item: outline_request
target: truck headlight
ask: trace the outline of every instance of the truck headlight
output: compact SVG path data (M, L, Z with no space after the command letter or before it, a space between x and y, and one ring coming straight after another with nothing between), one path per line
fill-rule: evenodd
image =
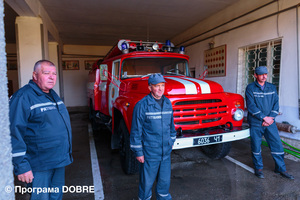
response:
M241 109L237 108L234 113L233 116L234 120L239 121L243 119L244 115L244 111Z

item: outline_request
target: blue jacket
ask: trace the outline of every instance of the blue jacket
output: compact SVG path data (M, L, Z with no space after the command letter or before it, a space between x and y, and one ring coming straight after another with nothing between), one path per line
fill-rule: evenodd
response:
M257 81L255 81L247 86L246 91L246 102L248 113L248 123L252 126L261 126L263 121L263 118L267 116L276 118L275 117L278 115L279 111L279 106L278 97L275 85L271 84L272 83L265 82L265 86L263 91Z
M11 98L9 103L10 109L9 117L10 119L10 127L12 139L12 151L14 170L16 175L22 174L28 171L40 171L63 167L73 162L72 153L72 140L70 120L68 112L64 104L54 90L49 90L53 97L53 100L45 93L30 79L29 83L17 91Z
M176 133L174 124L173 113L172 105L169 99L162 95L163 101L163 108L158 104L150 93L150 94L146 96L137 103L134 108L133 115L130 137L130 143L131 148L135 153L137 157L145 155L145 160L159 161L165 159L170 155L172 150L172 146L176 138Z

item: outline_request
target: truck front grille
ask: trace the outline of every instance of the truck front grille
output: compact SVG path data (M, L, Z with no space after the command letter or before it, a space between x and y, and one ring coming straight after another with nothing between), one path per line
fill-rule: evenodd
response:
M202 123L208 123L217 121L221 120L220 116L219 118L215 118L211 119L202 120Z
M185 105L189 105L202 104L211 103L222 102L221 99L210 99L206 100L199 100L187 101L177 102L176 101L175 106Z
M221 99L207 99L205 100L194 100L175 102L173 107L174 113L174 121L175 125L185 126L186 125L190 125L197 126L197 128L209 127L210 125L208 124L213 123L222 120L222 117L227 115L229 111L228 112L228 107L227 105L223 103Z

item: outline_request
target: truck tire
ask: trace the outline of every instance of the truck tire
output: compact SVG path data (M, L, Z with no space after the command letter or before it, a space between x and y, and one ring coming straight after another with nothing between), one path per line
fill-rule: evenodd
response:
M220 159L225 157L230 152L231 146L231 142L226 142L228 143L221 143L212 145L202 146L201 148L205 155L212 159Z
M139 168L138 163L138 162L133 151L131 151L130 146L130 138L128 130L125 123L123 119L120 121L119 132L119 133L121 137L120 146L120 151L119 149L120 154L121 164L123 170L125 174L133 174L137 173Z

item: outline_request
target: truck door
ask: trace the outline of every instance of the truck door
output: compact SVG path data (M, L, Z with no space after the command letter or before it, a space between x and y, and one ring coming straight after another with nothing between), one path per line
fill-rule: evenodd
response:
M119 78L120 62L120 58L119 60L115 60L112 65L112 74L111 81L109 85L109 115L112 116L112 110L113 104L115 100L119 95L119 89L120 83Z

